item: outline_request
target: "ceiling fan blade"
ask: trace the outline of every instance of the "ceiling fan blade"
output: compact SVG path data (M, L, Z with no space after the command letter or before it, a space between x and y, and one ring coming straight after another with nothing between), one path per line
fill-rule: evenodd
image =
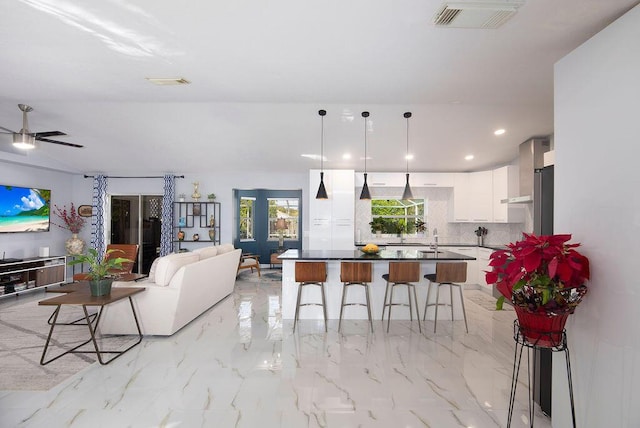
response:
M45 138L42 138L36 137L36 140L41 141L67 146L72 147L79 148L83 148L84 146L67 142L58 141Z
M49 131L45 132L38 132L33 135L37 138L41 137L60 136L67 135L66 133L59 131Z
M10 133L15 133L15 132L7 128L0 126L0 129L2 129L9 132Z

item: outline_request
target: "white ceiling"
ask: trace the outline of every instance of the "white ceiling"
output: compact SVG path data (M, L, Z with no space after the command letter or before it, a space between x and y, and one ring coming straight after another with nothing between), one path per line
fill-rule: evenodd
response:
M22 127L18 102L33 106L29 119L31 132L61 130L69 136L56 138L86 146L82 150L44 143L27 157L0 151L0 158L80 172L103 172L129 174L174 172L306 170L319 167L319 161L299 156L320 152L320 108L325 108L325 168L363 168L364 133L363 110L371 111L368 138L368 171L404 170L406 146L405 111L411 111L409 141L412 171L475 171L511 162L517 155L517 145L531 136L553 134L553 64L639 2L635 0L528 0L512 19L497 30L435 28L430 21L442 0L326 0L313 2L296 0L219 0L179 2L108 0L21 0L0 2L0 125L17 131ZM186 86L154 86L144 77L183 77L193 82ZM0 133L0 148L10 151L10 135ZM493 136L493 130L503 127L508 131L502 137ZM472 162L462 160L467 153L476 155ZM341 159L344 152L352 153L351 161Z

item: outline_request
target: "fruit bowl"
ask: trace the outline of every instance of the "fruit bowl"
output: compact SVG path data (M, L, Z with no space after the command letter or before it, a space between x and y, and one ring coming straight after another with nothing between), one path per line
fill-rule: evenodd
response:
M368 244L363 247L359 249L364 253L368 255L375 255L379 253L380 249L377 245L373 244Z

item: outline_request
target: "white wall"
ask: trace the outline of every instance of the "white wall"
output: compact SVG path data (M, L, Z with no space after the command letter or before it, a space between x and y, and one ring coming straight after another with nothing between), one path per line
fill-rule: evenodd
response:
M590 259L592 272L588 296L568 322L568 337L571 354L578 427L640 427L640 284L637 265L640 230L640 172L638 157L640 142L640 5L636 7L560 61L555 67L555 231L572 233L574 241L583 243L583 252ZM554 356L553 405L553 427L571 427L564 366L561 353Z
M73 176L69 174L40 168L28 167L0 160L0 184L50 189L52 206L51 219L52 224L49 232L0 233L0 258L4 252L6 258L22 258L38 256L38 247L49 247L51 255L65 255L64 241L72 236L67 230L57 227L52 223L62 223L53 213L53 205L69 207L70 201L77 205L77 201L72 200L73 186Z

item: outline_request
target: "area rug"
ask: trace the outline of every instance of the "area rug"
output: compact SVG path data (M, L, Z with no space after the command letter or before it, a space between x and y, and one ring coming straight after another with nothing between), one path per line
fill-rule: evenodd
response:
M252 282L280 282L282 279L282 271L278 269L279 270L262 270L260 278L256 272L252 272L249 271L243 272L237 276L237 280Z
M465 300L468 300L478 305L484 309L491 311L496 311L496 298L480 290L465 290L464 293ZM503 305L503 310L508 310L513 311L513 308L508 304Z
M39 306L36 300L24 304L4 305L0 308L0 390L31 390L42 391L47 390L94 363L95 359L93 354L68 354L44 366L40 365L40 359L49 331L48 319L53 311L52 307ZM55 328L47 358L54 356L86 340L89 336L87 326L64 326ZM62 309L58 322L72 321L82 316L81 308L68 307Z

